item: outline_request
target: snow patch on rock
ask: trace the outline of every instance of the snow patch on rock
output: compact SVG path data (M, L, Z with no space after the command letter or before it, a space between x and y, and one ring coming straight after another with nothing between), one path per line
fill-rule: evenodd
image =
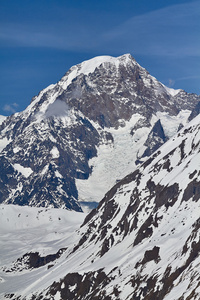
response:
M15 164L13 165L16 170L21 173L24 177L28 178L33 172L33 170L29 167L23 167L23 166L19 164Z
M0 126L2 124L7 117L2 115L0 115Z
M1 139L0 142L0 152L2 152L2 150L12 141L10 140L5 137L6 138Z
M59 151L56 146L54 146L51 151L50 154L51 152L52 158L54 158L55 159L59 157L60 155Z

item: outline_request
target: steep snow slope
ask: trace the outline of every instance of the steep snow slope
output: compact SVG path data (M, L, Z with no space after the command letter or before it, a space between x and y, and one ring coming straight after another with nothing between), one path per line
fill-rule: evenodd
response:
M24 205L62 208L79 211L91 209L115 183L126 175L158 148L179 129L187 123L188 117L192 118L198 110L196 106L200 99L198 95L188 94L182 90L169 89L159 82L137 63L131 55L127 54L116 58L108 56L100 56L72 67L59 82L44 89L35 97L27 108L22 112L6 118L0 126L0 202Z
M4 116L0 115L0 125L6 118L6 116Z
M199 299L200 295L199 274L200 254L200 241L199 237L200 223L199 219L200 195L199 171L200 167L200 115L183 128L173 138L168 141L138 168L115 185L104 197L97 208L88 215L80 229L74 237L73 242L66 240L67 251L55 260L55 264L49 269L45 266L30 270L22 268L21 272L15 270L14 274L1 270L3 293L13 293L14 300L18 295L20 299L104 299L109 300L113 299L178 300ZM8 283L13 284L13 288L8 288Z
M3 138L0 142L0 152L4 149L9 142L7 139L8 138ZM5 122L6 117L1 115L0 116L0 126L3 122L4 120Z

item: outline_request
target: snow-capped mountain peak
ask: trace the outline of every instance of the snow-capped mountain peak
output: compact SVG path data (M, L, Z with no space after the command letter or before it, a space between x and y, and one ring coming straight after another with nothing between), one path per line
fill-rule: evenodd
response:
M133 63L137 64L133 57L129 54L126 54L119 57L105 56L98 56L83 62L70 68L70 69L65 75L59 82L59 85L64 89L66 89L73 80L74 79L80 75L80 74L87 75L94 72L96 68L97 68L101 65L107 67L111 64L116 66L117 69L119 65L119 64L123 64L127 65L129 63Z
M136 62L130 54L126 54L119 57L103 56L96 57L72 67L58 83L51 85L39 93L25 110L7 118L0 126L0 140L1 158L0 165L6 176L2 176L1 202L14 203L25 205L64 207L70 209L82 210L81 205L87 206L95 205L114 184L130 172L149 155L150 155L187 122L188 116L195 116L196 105L200 100L199 96L182 91L176 92L168 89ZM170 119L170 126L166 125ZM28 174L23 170L28 170ZM12 181L7 180L12 177ZM95 193L91 193L95 188Z

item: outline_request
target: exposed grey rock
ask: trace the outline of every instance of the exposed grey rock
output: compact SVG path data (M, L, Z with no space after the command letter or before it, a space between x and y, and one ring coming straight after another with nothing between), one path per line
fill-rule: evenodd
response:
M150 133L149 134L147 139L144 145L147 147L147 148L143 154L142 157L150 156L151 154L157 150L160 146L166 142L167 138L165 135L163 128L161 124L160 119L154 124L154 125Z
M192 111L188 119L190 121L197 116L200 112L200 102L198 102Z

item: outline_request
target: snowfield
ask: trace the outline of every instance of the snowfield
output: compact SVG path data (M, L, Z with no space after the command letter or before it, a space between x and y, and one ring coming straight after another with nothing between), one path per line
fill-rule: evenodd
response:
M86 214L73 211L69 211L61 209L48 209L23 206L1 204L0 207L0 299L4 299L3 294L16 292L19 290L23 292L32 279L27 276L27 270L19 272L17 270L11 273L13 274L3 272L4 268L9 269L12 267L12 263L27 253L33 252L39 252L40 256L44 256L55 253L60 249L73 246L74 242L77 242L77 230L85 218ZM34 273L34 278L38 277L40 272L36 269Z

